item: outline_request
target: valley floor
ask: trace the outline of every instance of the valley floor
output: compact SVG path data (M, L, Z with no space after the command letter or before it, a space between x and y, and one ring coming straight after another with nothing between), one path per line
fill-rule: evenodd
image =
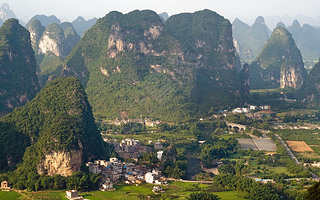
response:
M148 184L143 184L138 186L132 185L115 185L116 190L114 191L101 192L101 191L82 192L80 193L85 199L96 200L103 200L107 199L114 200L121 200L125 199L136 200L140 200L139 195L153 195L152 189L154 185ZM12 191L8 192L0 192L0 199L12 200L19 199L28 200L26 199L40 200L44 199L57 200L67 200L64 191L49 191L33 192L29 192L23 191L23 193L30 198L28 198L15 192ZM203 188L210 187L210 185L189 183L176 181L167 186L162 186L165 191L161 196L171 198L169 197L174 197L182 200L187 199L192 191L189 191L198 188ZM213 192L217 195L223 200L242 200L241 196L240 198L241 192L233 191L226 191L222 192Z

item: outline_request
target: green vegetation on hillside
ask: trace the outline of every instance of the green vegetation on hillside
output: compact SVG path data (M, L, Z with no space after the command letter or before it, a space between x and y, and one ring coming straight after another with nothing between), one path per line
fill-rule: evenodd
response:
M13 110L15 107L23 105L33 98L39 88L38 81L36 74L36 63L33 51L31 45L29 32L19 24L18 20L14 19L9 19L0 27L0 116Z
M270 38L266 43L262 49L259 55L255 60L250 66L250 89L266 89L282 87L289 87L285 83L290 80L290 75L295 77L295 82L296 86L289 86L291 87L295 87L299 89L307 75L302 59L301 54L299 50L296 46L294 41L291 35L285 28L281 27L274 28L274 30ZM283 81L281 86L280 79L285 79L281 81ZM288 78L285 76L289 76Z
M39 177L37 171L37 167L40 161L48 154L55 152L69 152L72 150L81 150L83 153L83 162L93 158L105 157L106 153L102 139L95 124L89 103L87 102L86 95L79 81L73 77L57 79L50 83L38 93L36 97L25 106L17 108L11 113L0 119L0 137L0 145L5 148L1 151L0 162L1 169L3 170L9 167L13 168L17 164L23 162L13 174L14 178L10 181L15 187L19 187L20 183L22 188L29 187L35 187L35 182Z
M162 20L155 12L147 10L143 11L136 10L126 14L111 12L97 22L84 36L78 45L66 59L63 76L77 76L86 89L89 101L92 105L95 117L112 119L124 117L135 118L152 117L150 118L172 121L186 121L201 113L206 113L212 108L232 106L242 102L243 92L239 78L234 67L234 54L231 33L231 25L228 20L209 10L200 11L192 14L184 14L173 16L163 24ZM220 50L219 46L224 46Z

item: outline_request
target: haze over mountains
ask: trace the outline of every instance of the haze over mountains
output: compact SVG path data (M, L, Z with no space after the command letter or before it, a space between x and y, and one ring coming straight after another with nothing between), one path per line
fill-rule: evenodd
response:
M259 50L261 50L263 46L270 36L270 34L268 38L266 33L269 33L269 29L265 24L263 17L258 17L255 23L251 27L240 20L236 18L233 23L233 35L236 47L242 61L245 62L251 63L255 57L259 55ZM320 29L307 24L301 25L296 19L290 26L286 27L284 23L278 22L278 26L281 26L285 28L291 33L294 40L297 46L301 52L303 60L306 64L308 68L313 68L312 67L318 59L320 54ZM257 29L258 26L261 29Z
M280 22L271 32L261 15L251 27L237 18L231 25L229 20L211 10L206 9L190 13L183 13L170 16L166 13L158 14L151 10L134 10L126 14L116 11L110 12L100 19L85 20L82 16L71 22L63 22L55 16L35 15L24 28L17 19L7 19L0 28L0 147L0 172L10 172L0 179L9 177L15 188L32 191L50 189L73 189L77 182L74 177L88 190L93 181L99 187L100 175L91 176L79 171L83 170L85 162L114 156L113 143L109 145L104 142L101 135L117 138L142 136L145 141L166 141L169 147L163 151L164 159L158 162L156 150L150 153L147 146L136 151L146 152L135 162L150 167L160 166L168 176L179 179L187 173L188 158L192 165L202 162L207 167L214 165L216 159L232 159L243 154L243 160L235 164L231 160L218 170L234 170L230 179L222 174L222 181L243 179L244 184L251 183L274 190L272 184L261 184L242 176L252 160L243 162L258 151L238 150L236 137L246 134L243 130L229 127L228 120L267 130L274 121L271 110L246 114L232 114L226 110L244 110L249 107L271 107L266 105L276 104L281 111L293 108L320 108L320 60L320 29L306 24L302 25L296 20L290 27ZM294 164L288 156L288 161L282 162L282 156L286 156L286 151L276 153L281 156L267 155L263 152L257 153L257 159L267 161L262 165L276 167L284 165L289 169ZM5 4L1 10L3 19L14 15ZM308 74L304 62L318 62ZM160 122L158 127L146 127L146 120ZM124 172L131 164L118 167L112 166L113 170ZM300 172L295 172L298 176L306 171L302 165ZM251 199L257 198L250 188ZM239 166L239 173L231 167ZM206 144L199 144L204 137ZM270 194L262 190L258 194ZM265 113L271 116L256 116ZM114 174L110 166L109 175ZM269 199L280 199L271 195ZM225 112L230 115L224 118ZM286 95L290 96L290 104Z
M233 35L233 44L229 44L232 39L231 30L226 19L222 19L213 12L206 10L192 14L180 14L169 17L167 13L157 14L153 12L141 11L136 11L125 14L111 12L99 21L95 18L87 21L79 17L71 23L67 22L62 23L56 16L35 15L26 25L30 33L32 47L34 51L38 67L37 73L41 87L59 76L75 76L79 78L87 92L95 114L100 117L115 118L123 115L136 118L144 114L155 118L162 117L166 119L185 118L192 113L206 112L210 107L215 108L219 106L240 104L245 102L245 96L249 94L248 89L271 88L291 88L300 89L307 75L303 67L304 62L318 60L320 41L318 29L309 25L301 26L297 20L285 30L275 29L273 37L263 17L259 16L251 27L239 19L235 19L232 25ZM15 16L7 5L3 6L4 17ZM234 54L236 49L241 61L250 63L245 68L240 65L238 57ZM276 40L275 32L282 33L286 36ZM207 18L212 18L212 22L206 25L201 22ZM174 105L181 105L180 109L170 109ZM216 36L210 39L211 35L214 31ZM277 49L272 54L269 49ZM155 88L157 84L163 85L159 88ZM280 53L287 50L288 54ZM127 96L122 94L129 94L134 96Z

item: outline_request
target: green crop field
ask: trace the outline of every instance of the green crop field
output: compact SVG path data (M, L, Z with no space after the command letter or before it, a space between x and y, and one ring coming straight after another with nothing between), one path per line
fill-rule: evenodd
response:
M134 185L115 185L116 190L103 192L99 191L83 192L79 193L86 199L93 200L122 200L126 199L135 200L140 200L139 195L153 195L155 194L151 191L154 185L148 184L143 184L138 186ZM200 190L206 188L210 187L210 185L201 184L197 183L193 183L181 182L177 181L172 183L168 186L162 186L165 192L161 194L161 197L178 197L178 199L187 199L192 191L190 190L197 188ZM34 200L50 199L51 200L65 200L65 192L61 191L44 191L40 192L36 192L32 193L30 192L26 192L27 195ZM228 191L224 192L213 192L216 194L223 200L235 200L237 199L242 200L241 196L241 192L233 191ZM9 200L18 198L8 198ZM2 193L0 193L0 199L2 199L1 196Z
M0 199L7 200L12 200L21 199L18 197L21 197L21 195L13 191L0 191Z

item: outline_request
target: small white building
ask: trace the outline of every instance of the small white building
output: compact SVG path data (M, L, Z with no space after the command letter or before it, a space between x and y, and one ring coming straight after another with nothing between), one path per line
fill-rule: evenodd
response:
M237 113L241 113L239 114L244 113L248 113L249 111L249 109L247 108L237 108L233 110L232 109L232 113L236 114Z
M161 171L153 169L152 172L147 172L145 175L145 179L146 183L148 183L152 184L156 182L156 179L157 181L160 177L162 173L161 172Z
M145 175L145 179L146 183L148 183L153 184L156 178L156 174L154 174L151 172L147 172Z
M110 179L105 180L102 184L101 182L101 185L100 190L103 191L112 191L116 189L113 187L113 184Z
M118 159L114 157L112 158L110 158L109 161L113 163L116 162L118 162Z
M249 105L249 109L252 110L256 110L257 108L257 106L251 105Z
M158 151L157 154L158 161L159 159L161 161L162 160L163 152L164 151Z
M70 191L66 191L66 197L71 200L82 200L83 198L84 197L80 196L77 190L68 190Z

